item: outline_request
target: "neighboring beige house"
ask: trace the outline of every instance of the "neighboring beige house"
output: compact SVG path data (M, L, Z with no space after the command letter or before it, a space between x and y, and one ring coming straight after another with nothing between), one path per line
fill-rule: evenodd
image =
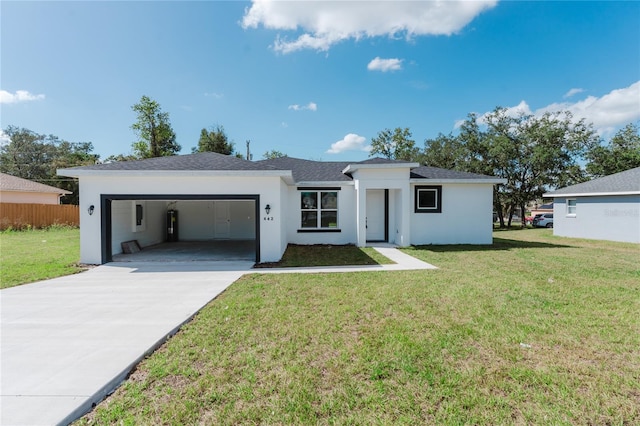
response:
M60 204L61 197L72 192L39 183L2 173L0 173L0 202L5 203L36 204Z

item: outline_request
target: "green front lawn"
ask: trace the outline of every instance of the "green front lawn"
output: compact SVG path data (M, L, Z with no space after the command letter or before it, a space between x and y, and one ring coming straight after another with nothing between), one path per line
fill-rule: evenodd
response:
M67 227L53 227L46 229L11 231L0 231L0 288L6 288L26 283L72 274L84 270L78 265L79 259L79 229Z
M382 255L374 249L370 247L357 247L353 245L301 245L289 244L281 260L277 262L266 264L259 264L258 267L305 267L328 266L369 265L382 264L389 264L394 262Z
M554 424L640 424L640 247L635 245L555 238L548 229L497 232L494 246L429 246L406 251L437 266L440 270L330 274L246 275L205 308L190 323L141 364L121 388L78 423L83 424Z

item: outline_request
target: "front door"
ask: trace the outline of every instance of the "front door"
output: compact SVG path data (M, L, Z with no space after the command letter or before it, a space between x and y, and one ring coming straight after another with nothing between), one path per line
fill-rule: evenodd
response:
M215 200L214 203L214 239L226 239L230 238L230 201L222 200Z
M385 229L386 225L386 213L385 190L374 190L366 190L366 240L369 242L379 242L386 241Z

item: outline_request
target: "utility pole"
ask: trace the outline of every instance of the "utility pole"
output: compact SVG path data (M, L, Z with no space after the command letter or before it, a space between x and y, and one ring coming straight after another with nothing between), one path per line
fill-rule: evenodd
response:
M252 160L252 156L250 152L250 140L246 140L246 159L250 161Z

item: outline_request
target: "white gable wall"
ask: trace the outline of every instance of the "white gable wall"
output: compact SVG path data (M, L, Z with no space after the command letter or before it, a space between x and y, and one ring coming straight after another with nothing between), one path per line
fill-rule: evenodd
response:
M640 195L628 195L625 196L568 197L576 200L576 212L575 216L567 214L567 198L559 197L554 198L554 235L568 237L640 243Z
M451 183L439 184L426 181L422 183L411 184L411 203L407 206L411 211L411 243L415 245L436 244L492 244L493 224L492 220L493 202L493 184L457 184ZM415 185L442 185L442 213L415 213Z

